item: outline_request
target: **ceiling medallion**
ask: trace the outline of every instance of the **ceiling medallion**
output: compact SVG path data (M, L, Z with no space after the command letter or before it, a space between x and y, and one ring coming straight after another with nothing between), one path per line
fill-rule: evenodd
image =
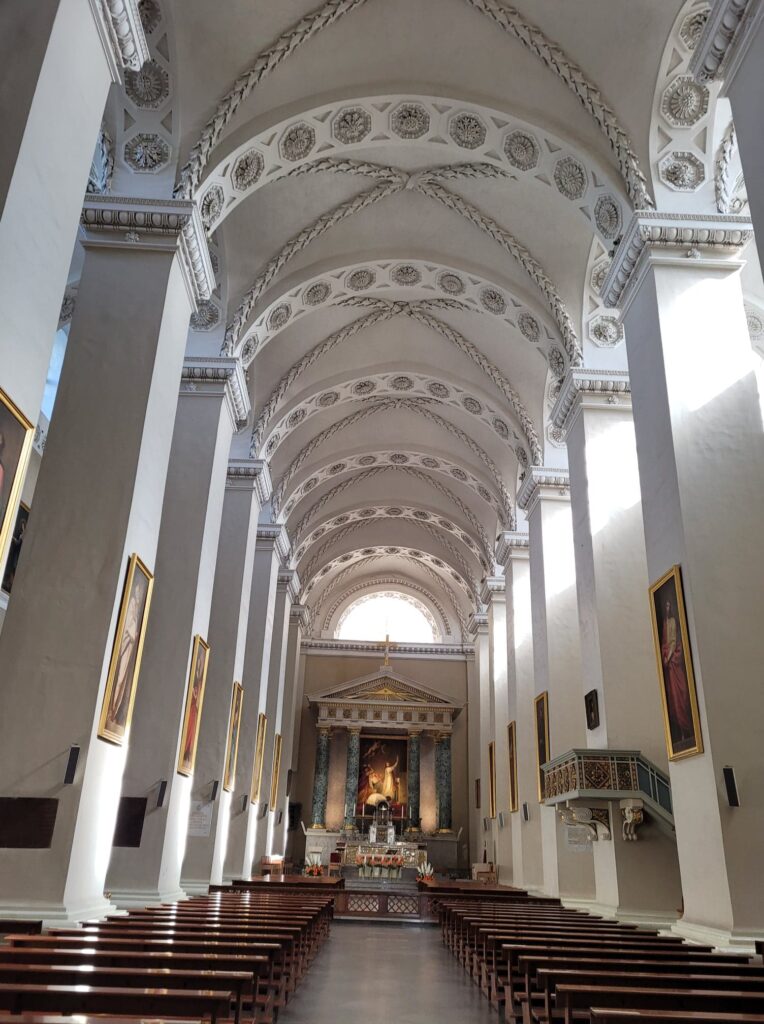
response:
M168 145L159 135L152 133L140 133L129 140L124 147L124 162L135 171L144 173L157 171L168 163L170 154Z
M335 391L329 391L321 395L318 400L318 405L323 408L327 408L332 406L339 400L339 394Z
M336 140L345 145L355 144L363 140L371 130L372 123L370 114L363 107L352 107L341 110L332 121L332 132Z
M138 7L139 15L144 32L148 35L153 33L161 20L161 12L158 3L154 0L139 0Z
M289 303L281 303L272 310L268 319L268 329L271 331L277 331L284 327L290 318L292 312Z
M335 464L330 467L329 472L332 476L342 472L346 469L346 463L340 462Z
M196 331L208 331L215 327L220 319L220 312L217 306L211 300L203 300L199 302L196 312L191 315L190 322L191 328Z
M449 133L451 137L460 147L472 150L484 146L486 138L486 127L481 119L476 115L469 113L461 113L451 118L449 125Z
M331 295L331 287L327 282L319 281L308 288L305 292L303 297L306 304L312 306L317 306L322 304Z
M666 120L674 127L688 127L697 123L707 113L709 98L708 90L705 86L699 85L690 75L678 76L667 88L662 95L661 110Z
M603 257L596 261L592 269L590 277L590 283L592 291L599 296L608 272L612 263L611 259L607 257Z
M403 286L413 286L421 282L421 272L414 266L409 264L405 264L397 267L392 271L391 276L394 282Z
M404 376L397 376L390 381L393 389L401 391L409 390L414 387L414 382L410 377Z
M595 205L595 223L601 234L606 238L610 240L614 239L620 232L622 220L620 206L612 195L604 195L599 198Z
M299 122L287 129L281 140L279 148L283 158L293 162L303 159L308 156L315 144L316 139L314 129L305 122Z
M598 316L590 323L589 332L591 337L595 344L603 348L610 348L614 347L622 341L624 336L623 327L616 317L609 316Z
M481 498L483 498L487 502L491 503L491 495L489 491L482 485L477 485L477 491Z
M250 337L242 348L241 358L244 364L248 364L254 356L257 342L255 337Z
M515 130L508 134L504 143L504 151L509 161L514 167L525 171L535 168L538 164L540 157L540 148L535 138L525 131Z
M153 60L147 60L139 71L134 71L129 68L125 70L125 91L129 99L137 106L143 109L157 109L169 97L169 77L165 69Z
M429 521L431 515L427 512L422 510L414 510L413 515L416 519L424 521Z
M402 509L397 507L389 507L386 511L387 515L394 517L401 516L402 514Z
M439 463L435 458L424 456L421 460L422 465L428 468L435 469L439 468Z
M360 466L369 466L375 464L377 460L375 456L370 455L366 455L359 458L358 462Z
M449 272L445 272L440 275L437 283L441 290L451 295L459 295L463 293L465 289L464 281L456 274Z
M441 399L446 399L450 397L450 391L445 385L439 382L434 381L428 383L427 388L430 393L435 397Z
M317 477L312 477L303 484L303 494L313 489L317 485L318 481Z
M306 416L306 412L304 408L298 408L291 413L287 420L287 428L292 429L299 425Z
M350 518L350 516L346 514L341 514L334 519L333 524L335 526L341 526L348 522ZM318 538L322 535L324 531L317 530L315 533L315 537Z
M548 358L550 368L553 374L557 379L561 379L565 373L565 361L561 352L555 347L550 347Z
M278 445L280 438L280 434L274 434L269 440L266 447L266 455L270 456Z
M252 148L240 156L235 163L232 174L232 181L235 188L242 191L247 189L257 182L263 172L264 162L262 154L257 150Z
M480 299L482 304L488 311L498 315L504 314L506 310L506 301L504 297L498 290L491 288L484 288L480 294Z
M661 181L675 191L691 192L697 190L703 183L705 179L705 170L702 163L693 153L682 151L667 154L659 163L658 169Z
M478 400L471 396L466 396L462 398L462 405L467 411L475 415L482 415L482 406Z
M353 390L355 394L363 396L371 393L376 390L377 385L375 381L370 380L363 380L356 383L352 390Z
M688 50L694 51L701 37L709 16L709 7L702 10L688 14L682 23L679 33L680 37Z
M408 456L402 453L393 453L390 457L390 462L397 465L406 464L409 462Z
M349 275L346 281L348 287L355 291L359 291L367 289L374 285L376 278L375 272L367 268L363 268L354 271Z
M585 169L579 161L569 156L561 159L557 162L554 172L554 179L558 189L562 195L571 200L580 199L586 191L588 182Z
M540 327L538 321L530 313L524 312L519 315L517 320L518 328L525 338L531 342L536 343L540 340Z
M201 204L201 215L204 226L208 229L218 220L222 212L224 201L224 194L222 189L219 185L215 184L208 189L203 198Z
M493 426L496 433L505 440L508 440L509 434L509 429L503 421L497 418L493 418Z
M76 296L76 291L72 290L66 290L61 305L59 316L58 325L60 327L70 322L72 318L75 306Z
M565 447L565 434L563 430L550 423L547 429L547 438L554 447L560 448Z
M764 317L750 306L746 305L745 309L747 326L750 338L753 340L760 340L764 334Z
M396 135L405 139L417 139L429 132L430 118L424 107L416 103L403 103L393 113L391 119L391 126Z
M364 508L357 513L360 518L370 518L375 517L377 511L373 508Z

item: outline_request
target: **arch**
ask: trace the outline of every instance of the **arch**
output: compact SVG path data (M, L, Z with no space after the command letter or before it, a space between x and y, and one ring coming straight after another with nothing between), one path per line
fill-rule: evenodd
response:
M375 637L349 636L343 638L341 634L347 619L353 614L355 610L368 603L383 600L398 602L409 605L414 610L430 632L431 642L436 643L442 642L443 633L430 609L416 596L397 590L377 590L357 597L343 610L338 619L335 629L335 638L352 640L375 639ZM409 637L408 640L427 642L424 638Z
M329 632L334 633L340 616L345 606L356 594L394 587L417 594L422 601L431 605L431 612L433 616L440 620L441 634L446 637L451 637L453 633L451 623L442 605L434 595L426 588L400 576L381 576L357 583L343 592L334 602L325 615L321 629L323 633Z

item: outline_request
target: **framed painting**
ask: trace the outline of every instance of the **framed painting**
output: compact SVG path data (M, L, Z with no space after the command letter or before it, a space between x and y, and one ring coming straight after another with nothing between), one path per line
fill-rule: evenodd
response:
M270 795L270 804L271 810L275 809L278 797L278 791L280 770L282 746L282 734L275 734L274 741Z
M15 510L22 486L33 438L33 425L4 391L0 388L0 561L5 551L16 519Z
M497 794L496 783L496 759L495 742L491 741L488 745L489 788L489 817L492 819L496 817Z
M22 501L19 505L15 523L11 538L8 556L2 581L2 590L10 595L13 584L30 512L30 508Z
M543 802L544 796L544 775L541 766L550 760L549 738L548 692L544 691L534 699L537 765L537 789L539 802Z
M359 752L360 763L356 802L356 812L362 815L372 813L380 803L386 802L392 816L400 816L407 804L408 739L404 737L377 735L362 735L360 739Z
M479 777L474 780L474 791L475 809L477 810L481 809L481 781Z
M676 565L650 587L650 595L653 631L661 694L666 742L669 760L677 760L704 752L700 726L697 699L683 594L680 565Z
M191 662L188 682L180 747L177 769L178 773L187 776L192 775L194 769L206 680L210 647L201 636L196 635L193 640Z
M119 612L115 639L112 651L98 729L98 737L121 746L129 730L136 691L154 581L154 577L136 553L129 558L126 580Z
M260 800L264 762L265 745L267 724L267 716L261 712L258 716L252 781L252 785L250 799L252 803L256 803Z
M244 690L240 683L234 682L233 686L226 748L223 786L224 790L230 792L234 789L240 730Z
M586 693L584 698L585 704L585 713L587 730L592 731L599 727L600 721L598 698L598 692L595 688Z
M514 813L519 809L518 787L517 762L516 721L513 721L508 724L508 760L509 764L508 768L509 774L509 810Z

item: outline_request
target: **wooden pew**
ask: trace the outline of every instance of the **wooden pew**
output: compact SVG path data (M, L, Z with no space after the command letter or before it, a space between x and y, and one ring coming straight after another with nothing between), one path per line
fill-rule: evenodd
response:
M118 1008L122 1014L160 1017L168 1015L202 1018L209 1017L211 1024L215 1024L218 1018L229 1016L233 992L117 987L93 987L86 985L58 985L10 984L0 983L0 1009L16 1014L27 1011L73 1014L84 1013L109 1013Z
M764 1014L753 1014L729 1012L679 1011L644 1010L623 1010L600 1008L590 1010L589 1018L592 1024L625 1024L630 1021L666 1022L666 1024L724 1024L764 1024Z
M764 1014L764 985L760 991L737 991L707 988L701 989L660 987L654 988L636 988L624 985L602 986L561 984L556 987L556 1002L560 1020L567 1024L573 1024L574 1020L589 1020L591 1008L616 1008L632 1010L658 1010L723 1012L732 1011L746 1013ZM531 1018L524 1015L524 1024L530 1024Z

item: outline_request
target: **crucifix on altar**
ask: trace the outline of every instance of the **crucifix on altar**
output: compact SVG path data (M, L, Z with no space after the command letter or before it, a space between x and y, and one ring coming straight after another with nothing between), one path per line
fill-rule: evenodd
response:
M397 645L391 644L389 632L385 637L385 641L384 650L385 652L383 664L387 668L390 664L389 656L391 647L393 648Z

